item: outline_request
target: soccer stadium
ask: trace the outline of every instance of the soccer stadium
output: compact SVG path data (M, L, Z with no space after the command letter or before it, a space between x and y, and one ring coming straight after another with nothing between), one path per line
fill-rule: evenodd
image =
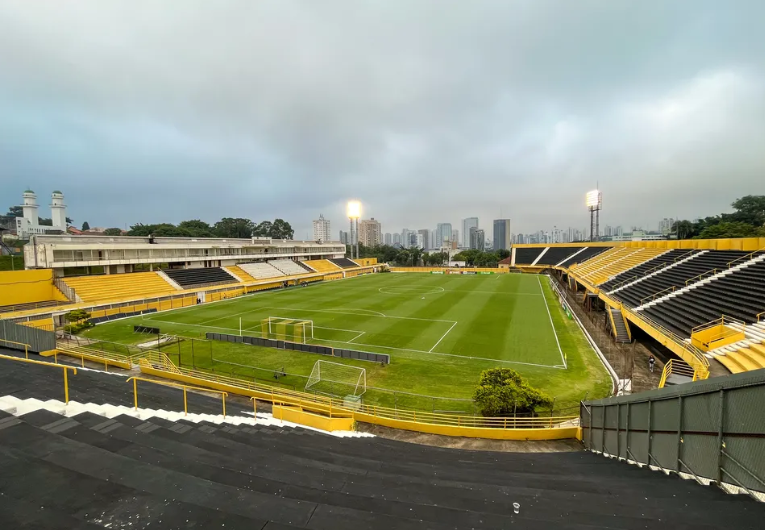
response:
M78 2L75 9L42 0L0 4L0 529L453 530L764 529L765 525L765 203L761 138L765 138L765 64L762 60L763 2L501 2L385 1Z

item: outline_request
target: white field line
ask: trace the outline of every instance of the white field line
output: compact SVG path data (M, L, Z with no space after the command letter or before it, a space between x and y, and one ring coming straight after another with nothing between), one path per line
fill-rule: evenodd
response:
M459 292L474 293L497 294L511 296L532 296L536 297L541 296L535 293L521 293L517 292L513 293L509 292L494 291L476 290L463 290L451 289L444 292Z
M273 309L289 311L312 312L320 312L344 314L358 315L358 310L352 309L306 309L289 308L279 307L265 307L256 309ZM411 317L395 316L378 313L381 318L387 318L411 320L430 322L440 322L454 324L457 322L456 321L436 319L430 319Z
M547 311L550 323L555 337L556 343L558 347L563 365L563 367L567 369L567 366L564 354L563 354L556 331L555 330L551 315L548 304L545 297L545 307ZM539 280L539 274L537 277L541 293L544 298L544 292L541 284L541 280Z
M351 339L348 341L346 342L349 344L353 343L354 341L366 333L367 332L361 331L363 332L359 332L359 334L355 337Z
M363 344L363 346L369 346L375 348L402 352L449 357L460 359L476 360L506 364L514 364L551 369L561 369L566 367L559 365L548 365L515 361L462 355L412 349L391 347L372 344ZM195 324L189 324L162 320L157 322L161 322L183 326L200 327L235 332L234 334L238 333L239 329L211 326L202 326ZM352 344L356 346L359 344L346 341L313 338L312 340L316 341L340 344ZM379 352L368 352L371 353L381 353ZM145 320L152 321L150 318ZM355 338L350 340L355 340L359 337ZM324 328L327 329L335 329L333 328Z
M429 351L430 352L432 352L440 343L452 329L456 326L457 322L454 322L454 323L441 337Z

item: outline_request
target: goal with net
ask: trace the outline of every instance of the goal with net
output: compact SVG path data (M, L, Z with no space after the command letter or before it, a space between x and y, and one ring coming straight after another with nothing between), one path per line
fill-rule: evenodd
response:
M324 360L317 360L314 365L305 387L306 392L316 393L343 398L351 396L358 398L366 392L366 369L358 367Z
M262 338L266 338L289 341L305 344L307 339L312 339L314 336L314 328L312 320L295 319L290 318L269 316L261 321L261 334Z

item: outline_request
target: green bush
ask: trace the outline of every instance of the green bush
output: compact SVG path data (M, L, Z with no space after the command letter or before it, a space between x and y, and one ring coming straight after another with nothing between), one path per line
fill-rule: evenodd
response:
M89 328L93 327L93 325L87 321L82 321L71 324L65 325L64 330L68 333L73 334L77 334L82 331Z
M552 407L553 400L545 393L529 385L517 371L506 368L494 368L482 372L480 378L479 385L475 390L473 398L482 415L488 417L512 416L513 414L534 415L537 407Z
M90 313L83 309L78 309L69 312L65 315L65 319L69 322L73 322L78 323L91 317Z

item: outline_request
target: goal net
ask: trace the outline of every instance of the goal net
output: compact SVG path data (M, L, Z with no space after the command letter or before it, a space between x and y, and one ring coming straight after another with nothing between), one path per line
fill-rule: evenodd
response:
M314 328L312 320L293 319L291 318L269 316L261 321L261 337L264 338L289 341L297 343L305 344L307 339L312 339L314 336Z
M317 360L314 365L305 387L305 391L338 397L344 397L351 396L358 397L364 394L366 390L366 372L364 368L322 360Z

